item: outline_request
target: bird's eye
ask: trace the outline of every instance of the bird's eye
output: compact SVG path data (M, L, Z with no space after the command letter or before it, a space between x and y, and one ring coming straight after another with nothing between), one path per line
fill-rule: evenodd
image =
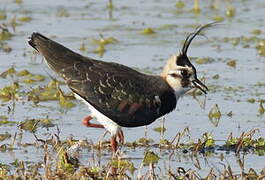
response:
M187 76L188 74L187 70L181 70L180 72L183 77Z
M175 78L179 77L179 75L175 73L174 73L170 74L170 75Z

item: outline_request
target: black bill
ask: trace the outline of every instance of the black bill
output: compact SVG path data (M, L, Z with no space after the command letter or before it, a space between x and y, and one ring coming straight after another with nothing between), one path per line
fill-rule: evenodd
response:
M199 89L205 94L207 94L208 89L206 85L203 84L200 80L196 79L192 81L192 83L194 87Z

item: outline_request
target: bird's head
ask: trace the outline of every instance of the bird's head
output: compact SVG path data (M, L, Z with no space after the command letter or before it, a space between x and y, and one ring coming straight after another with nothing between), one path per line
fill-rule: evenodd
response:
M192 64L189 59L187 55L187 51L193 39L205 29L212 26L214 24L212 23L200 27L195 30L196 31L188 35L181 50L181 51L178 56L174 55L170 58L169 59L161 74L162 78L164 78L169 85L175 90L176 95L180 95L179 96L183 95L189 90L193 88L197 88L201 90L205 95L208 90L207 86L202 83L197 77L197 74L196 69Z

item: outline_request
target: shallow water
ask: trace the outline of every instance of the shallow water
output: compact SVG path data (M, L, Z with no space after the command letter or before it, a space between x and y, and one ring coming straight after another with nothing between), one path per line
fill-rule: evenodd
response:
M40 56L32 54L33 50L27 43L27 39L33 31L40 32L62 43L73 50L94 58L121 63L134 68L147 69L157 75L169 56L178 52L187 33L192 32L197 25L212 22L212 17L217 14L225 18L221 25L206 31L207 38L199 37L194 41L187 54L192 57L209 57L214 61L203 64L195 64L198 72L198 77L206 77L206 84L210 87L216 86L217 88L209 92L206 98L205 108L201 108L198 102L190 96L186 96L180 99L176 110L165 117L165 129L164 138L172 140L177 133L189 126L191 134L191 139L198 139L206 132L210 132L217 141L216 144L223 144L231 132L237 137L243 132L249 131L254 128L260 129L255 137L265 137L265 115L258 116L259 102L251 103L246 101L251 98L258 100L265 99L265 86L254 86L259 82L265 83L265 58L259 55L255 47L257 42L249 42L250 48L244 48L241 42L235 46L230 43L223 42L225 37L252 37L251 30L260 29L263 33L258 38L264 38L265 26L264 11L265 3L257 0L247 1L238 1L231 4L236 9L236 15L231 18L225 16L226 4L219 1L219 10L212 10L208 7L210 2L201 2L201 13L197 15L189 11L193 6L193 2L187 1L182 13L176 13L175 1L171 0L164 4L161 0L143 1L139 0L131 1L115 1L111 19L106 0L95 1L81 0L72 1L62 0L58 1L26 0L20 5L8 0L1 0L0 8L6 11L8 19L15 17L31 16L32 20L16 27L15 35L11 40L5 41L13 48L10 53L1 52L0 72L4 71L14 64L17 70L27 69L34 73L40 73L47 77L44 82L22 86L25 91L37 86L45 84L50 80L48 74L57 77L46 65ZM11 120L20 121L33 118L43 118L47 116L55 121L61 131L60 135L62 139L72 136L76 139L90 139L96 143L103 137L104 130L94 129L89 129L81 125L81 119L89 113L86 106L80 102L74 101L78 105L67 111L60 108L57 102L40 102L41 107L37 107L24 99L16 102L14 113L8 114L8 107L13 103L2 103L0 115L8 115ZM173 167L181 167L195 169L203 175L207 174L211 168L222 169L223 164L233 166L236 171L240 170L236 157L233 152L228 153L221 151L216 151L213 155L205 157L201 154L197 156L201 163L202 169L196 168L189 155L177 151L173 152L173 160L168 162L168 154L154 147L154 150L161 157L160 166L166 161ZM36 162L43 158L43 150L30 146L25 148L19 146L12 152L1 152L1 163L12 163L16 158ZM91 52L97 47L91 43L91 39L100 39L99 34L117 39L119 43L106 45L106 51L102 57ZM251 167L258 171L265 167L265 157L250 153L244 154L246 170ZM124 128L126 141L131 142L145 136L145 127L131 129ZM122 147L126 157L131 157L138 168L146 148L141 148L133 150ZM217 128L209 121L208 113L214 104L218 104L222 115ZM147 137L158 143L161 135L152 129L161 125L159 119L156 122L147 127ZM2 126L0 128L0 133L8 132L12 134L19 133L17 126ZM22 143L32 143L36 140L30 132L23 132ZM0 79L0 88L12 83L16 78ZM152 35L144 35L139 32L148 27L152 28L157 32ZM45 133L53 132L55 128L43 129L36 131L39 135L45 137ZM64 9L69 13L69 17L58 17L57 12ZM92 153L84 150L81 157L86 164L87 159ZM236 68L229 67L226 63L231 60L236 60ZM112 157L110 152L103 156L103 162ZM87 50L81 53L79 49L83 42ZM222 152L225 156L225 160L221 161L219 157ZM232 118L225 115L231 111L233 112ZM218 73L219 79L211 78ZM199 96L201 102L205 97ZM0 20L1 24L8 20ZM226 89L232 87L233 91ZM9 141L2 141L1 144ZM106 136L106 140L110 137Z

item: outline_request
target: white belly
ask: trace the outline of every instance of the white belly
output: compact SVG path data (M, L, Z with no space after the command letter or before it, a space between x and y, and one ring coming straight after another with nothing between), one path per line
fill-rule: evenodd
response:
M116 123L106 116L100 112L96 109L90 104L85 100L77 94L75 94L76 99L80 99L81 100L87 105L89 110L90 110L91 114L90 116L96 119L99 123L103 125L106 130L111 133L111 136L115 136L121 129L121 127Z

